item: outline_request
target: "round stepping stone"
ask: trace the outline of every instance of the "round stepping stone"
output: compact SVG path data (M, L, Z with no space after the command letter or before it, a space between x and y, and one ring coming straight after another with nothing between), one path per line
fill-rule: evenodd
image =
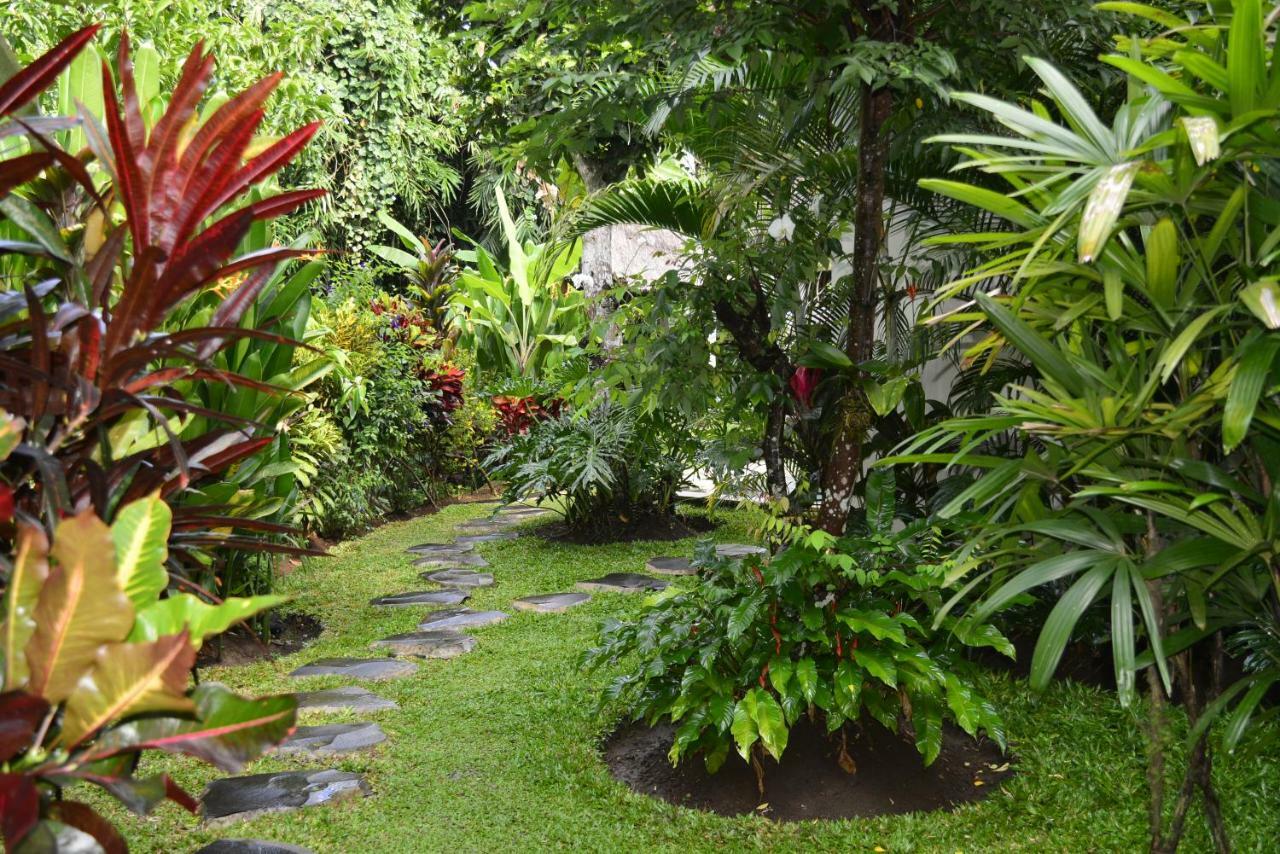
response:
M314 854L313 850L289 844L257 839L222 839L213 842L199 849L195 854Z
M419 631L450 629L478 628L501 622L510 616L504 612L495 610L483 611L477 611L467 608L457 608L440 610L429 613L418 626Z
M611 573L602 577L578 582L575 586L581 590L591 592L637 592L661 590L668 586L668 582L652 578L648 576L636 573L624 573Z
M413 656L432 659L448 659L462 655L472 650L476 643L476 638L452 630L444 629L410 632L391 636L375 642L372 646L376 648L384 648L399 656Z
M716 546L715 551L717 556L727 558L741 558L750 555L764 555L768 554L768 550L763 547L755 545L739 544L722 544Z
M295 696L299 710L368 712L400 708L396 702L377 695L360 686L345 686L336 688L306 692L297 692Z
M431 572L424 575L426 580L443 585L449 585L464 588L472 588L492 586L494 582L494 574L477 572L473 570L460 569L448 569Z
M465 566L484 568L490 565L486 559L479 555L473 554L457 554L451 555L439 554L421 557L413 561L413 566L417 567L434 566L438 567Z
M422 605L458 605L470 598L470 594L464 590L454 589L447 590L415 591L396 594L376 598L370 601L371 605L377 607L402 607Z
M452 554L472 551L473 547L470 543L428 543L415 545L408 548L406 552L423 555L430 554Z
M371 789L361 774L332 770L313 770L258 774L215 780L207 786L202 796L202 811L207 825L217 826L270 813L287 811L371 795Z
M290 676L299 677L337 675L356 679L381 680L405 677L413 674L417 668L415 664L389 657L364 659L358 658L332 658L320 659L291 671Z
M512 540L516 539L520 536L517 532L511 531L494 532L457 537L457 542L462 544L471 545L478 543Z
M646 564L646 569L657 574L675 576L684 576L693 575L697 572L689 559L680 557L655 557L648 560Z
M387 735L378 724L370 722L338 724L316 726L299 726L289 738L278 746L277 752L283 754L337 754L370 748L387 740Z
M542 613L559 613L577 605L583 604L591 599L590 595L583 593L555 593L530 596L514 600L512 604L518 610Z

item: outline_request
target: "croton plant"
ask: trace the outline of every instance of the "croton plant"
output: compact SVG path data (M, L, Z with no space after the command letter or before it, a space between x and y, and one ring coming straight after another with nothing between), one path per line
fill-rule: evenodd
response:
M296 702L291 694L247 700L214 683L188 688L200 643L238 621L278 603L279 597L232 598L214 606L184 592L160 598L169 580L164 565L170 517L167 505L151 495L125 505L110 528L89 509L58 522L51 543L42 527L19 521L0 628L4 691L0 696L0 824L7 851L56 851L57 822L92 835L108 853L127 850L120 833L86 804L64 797L64 788L77 781L100 785L132 810L143 814L167 797L195 812L196 801L164 774L139 779L132 774L140 752L149 749L189 754L233 772L287 736L295 726Z
M114 71L102 65L102 113L81 109L76 117L41 117L32 105L97 33L93 26L72 35L26 67L16 67L0 54L0 231L0 268L7 291L0 292L0 544L3 598L0 632L0 833L8 851L54 851L59 822L91 834L107 852L126 850L121 835L89 807L67 797L71 782L101 785L134 811L144 812L166 797L192 809L195 801L163 775L135 779L138 753L150 749L189 754L234 771L291 732L296 708L291 696L244 699L213 683L189 687L201 642L281 601L279 596L218 600L194 595L191 583L174 584L185 559L210 561L219 549L288 549L269 539L285 530L262 521L247 506L192 501L194 484L214 481L272 441L275 427L202 406L192 387L213 381L276 396L296 391L220 367L216 355L249 337L296 344L278 330L253 326L251 310L279 264L310 253L300 248L246 248L254 224L286 214L320 194L309 189L268 194L259 186L293 159L317 129L310 125L275 141L257 136L276 74L229 99L201 105L214 60L197 45L169 96L141 104L126 36L121 38ZM204 326L179 321L181 307L212 288L226 295ZM71 126L83 131L84 151L59 149L56 135Z

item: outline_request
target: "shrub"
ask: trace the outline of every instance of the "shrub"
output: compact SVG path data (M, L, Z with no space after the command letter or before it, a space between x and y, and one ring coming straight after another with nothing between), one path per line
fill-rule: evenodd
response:
M870 484L866 530L840 538L776 519L769 526L786 544L774 558L719 559L708 542L699 549L700 577L691 589L672 588L634 619L606 623L600 645L583 655L585 666L626 665L603 694L602 705L619 704L627 715L652 724L667 720L677 727L669 758L674 763L691 754L701 754L708 770L715 773L733 747L754 765L763 795L762 753L781 760L791 727L806 713L822 721L829 733L840 733L840 763L852 772L852 762L845 749L844 726L869 719L912 737L926 765L935 761L941 747L943 720L951 720L973 736L984 732L1003 746L1003 727L994 707L981 696L961 655L966 644L994 647L1012 656L1012 645L990 626L953 635L955 620L944 621L944 632L929 626L941 600L948 566L937 562L937 531L919 521L893 533L892 480L877 475Z
M559 501L569 526L580 531L602 531L648 518L662 518L672 513L674 499L693 461L695 449L684 419L662 412L641 413L623 405L604 403L582 412L563 414L533 423L526 432L513 434L507 444L497 449L485 463L494 479L505 483L507 499L544 498Z

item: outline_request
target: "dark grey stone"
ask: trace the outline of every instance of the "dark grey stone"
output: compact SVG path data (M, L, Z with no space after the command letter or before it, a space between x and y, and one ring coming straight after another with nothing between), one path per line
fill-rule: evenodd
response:
M215 780L207 786L202 796L202 811L207 823L215 826L264 814L291 810L371 795L371 790L361 774L331 770L310 770L258 774Z
M222 839L213 842L199 849L195 854L314 854L313 850L289 844L257 839Z
M292 671L289 675L296 677L338 675L358 679L381 680L405 677L414 673L417 668L415 664L388 657L367 659L357 658L329 658L316 660Z
M636 592L661 590L668 586L668 582L637 573L610 573L602 577L578 582L575 586L581 590L589 592Z
M657 574L676 576L684 576L696 574L696 570L689 559L680 557L653 557L646 564L646 569Z
M716 546L715 551L718 556L726 558L741 558L750 555L766 555L769 551L765 548L757 545L737 544L722 544Z
M472 551L473 547L470 543L462 543L452 542L450 543L427 543L411 546L406 550L410 553L422 555L433 554L452 554Z
M455 629L478 628L494 624L509 618L508 614L497 610L477 611L467 608L458 608L440 610L429 613L418 626L419 630L424 631L446 629Z
M456 589L447 590L415 591L396 594L380 597L371 600L370 604L377 607L401 607L423 605L456 605L465 602L471 595L465 591Z
M277 748L277 752L287 754L307 753L316 754L336 754L370 748L387 740L387 735L378 724L370 722L313 726L299 726L291 736Z
M418 567L434 566L439 567L475 567L484 568L490 565L486 559L479 555L473 554L437 554L421 557L413 561L413 566Z
M583 593L555 593L530 596L514 600L512 604L516 609L542 613L560 613L571 607L585 603L591 599L590 595Z
M377 695L364 688L356 686L345 686L336 688L307 692L298 692L295 695L300 710L368 712L399 708L397 703Z
M517 539L520 535L514 531L502 531L498 532L484 533L458 537L457 542L464 544L473 545L477 543L481 543L512 540Z
M471 588L491 586L494 584L494 576L490 573L483 573L467 569L454 568L435 571L424 575L424 579L438 584L463 588Z
M372 646L376 648L388 649L396 655L436 659L446 659L456 657L471 651L477 642L475 638L453 630L443 629L410 632L394 635L375 642Z

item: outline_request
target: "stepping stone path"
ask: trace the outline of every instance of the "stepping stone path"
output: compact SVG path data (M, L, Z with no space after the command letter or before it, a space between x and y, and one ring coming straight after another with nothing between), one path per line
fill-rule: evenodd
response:
M514 600L512 604L516 609L526 611L541 613L559 613L577 605L583 604L591 599L590 595L583 593L555 593L530 596Z
M378 724L369 722L312 726L299 726L291 736L277 748L277 754L335 754L367 749L387 740L387 735Z
M473 545L469 543L426 543L409 547L406 551L410 553L423 555L430 554L451 554L469 552L473 550Z
M689 559L680 557L653 557L646 564L646 569L657 574L675 576L686 576L696 574L696 570Z
M370 795L371 789L361 774L332 770L313 770L259 774L215 780L207 786L201 798L203 814L207 825L216 826L269 813L286 811Z
M432 659L446 659L459 656L472 650L476 642L475 638L450 629L438 629L397 634L375 642L372 646L376 648L388 649L396 656L413 656Z
M459 589L406 592L380 597L371 600L370 604L376 607L404 607L422 605L458 605L470 598L470 593Z
M472 545L479 543L513 540L520 536L517 532L511 531L495 531L497 532L484 533L457 537L456 543L467 545Z
M448 585L463 588L473 588L491 586L495 583L493 573L482 573L466 569L446 569L423 574L426 580L443 585Z
M309 692L299 692L295 694L300 710L368 712L400 708L397 703L377 695L364 688L356 686L346 686Z
M768 554L768 550L761 546L742 544L723 544L716 546L715 551L718 556L725 558L741 558L750 555L764 555Z
M314 854L313 850L294 845L263 840L251 839L225 839L215 841L199 849L195 854Z
M473 567L486 568L491 565L482 556L473 554L456 554L452 555L442 554L434 554L421 557L413 561L413 566L418 567L434 566L441 567Z
M637 592L661 590L668 586L668 582L652 578L648 576L636 573L611 573L602 577L578 582L575 586L580 590L591 592Z
M413 674L417 669L417 665L392 658L326 658L309 663L291 672L289 676L298 677L338 675L356 679L381 680L405 677Z
M451 629L479 628L497 623L509 618L507 613L495 610L483 611L476 611L466 608L456 608L430 612L418 626L419 631Z

